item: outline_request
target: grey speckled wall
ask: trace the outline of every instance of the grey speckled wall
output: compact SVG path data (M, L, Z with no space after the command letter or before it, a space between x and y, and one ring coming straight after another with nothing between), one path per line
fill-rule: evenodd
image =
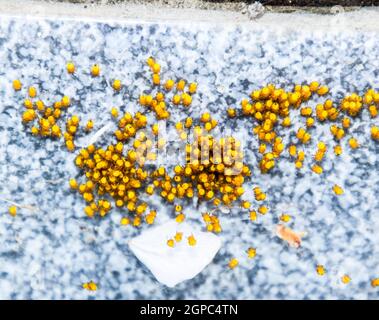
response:
M370 279L379 276L378 194L379 190L379 144L370 140L369 129L371 123L379 124L378 119L371 120L365 111L349 131L360 140L362 147L352 152L343 141L345 151L339 159L329 152L324 163L325 173L320 176L313 174L309 168L317 141L324 140L333 148L328 124L318 125L312 132L312 142L308 149L304 169L298 171L285 153L272 173L263 176L258 169L258 143L252 132L253 124L247 120L226 120L226 107L234 106L254 89L268 83L289 88L295 83L317 80L331 87L330 96L337 99L352 91L362 92L369 87L378 88L379 43L376 33L291 32L232 26L218 27L206 24L112 24L88 22L29 20L0 17L0 182L0 298L41 298L68 299L91 298L126 299L156 298L183 299L192 298L215 299L230 298L251 299L274 298L284 299L319 298L379 298L379 290L370 286ZM113 105L132 112L140 109L136 100L141 91L150 88L145 60L150 54L161 62L164 76L183 77L199 83L199 90L189 111L172 110L171 124L190 115L196 118L205 110L211 111L220 124L220 130L235 128L245 137L246 159L253 171L253 176L246 184L246 199L252 198L251 187L258 185L267 193L270 212L255 223L247 221L247 213L237 209L221 217L223 246L212 263L199 276L172 289L160 285L129 251L126 241L141 231L120 226L121 211L114 210L107 218L90 220L84 216L82 199L69 191L67 180L79 174L73 163L74 154L68 153L62 142L35 138L26 131L20 120L25 92L14 94L11 81L19 77L25 86L35 85L40 93L39 97L48 103L67 93L74 103L67 113L80 115L84 122L93 117L96 129L111 121L109 110ZM301 249L296 250L287 246L276 237L273 231L279 215L284 212L292 214L291 228L308 232ZM20 209L15 219L7 214L9 204L4 199L33 206L36 210ZM115 94L108 82L115 78L120 78L126 86L121 93ZM158 215L167 215L173 210L154 197L153 204L158 210ZM92 63L100 63L103 77L92 79L88 74ZM226 268L227 260L233 255L239 257L242 264L232 272ZM99 290L93 293L83 290L80 284L90 280L98 282ZM65 66L68 60L74 60L79 70L73 78L66 73ZM257 247L257 257L250 261L244 260L245 250L250 246ZM200 213L190 204L186 204L193 223L200 223ZM345 188L345 194L338 198L330 191L335 182ZM293 117L293 132L303 125L304 120L297 113ZM326 267L327 273L323 278L316 275L315 266L320 263ZM346 272L352 277L351 283L343 286L339 277ZM283 133L285 142L294 141L294 134ZM103 143L113 138L104 136ZM312 105L323 99L314 99Z

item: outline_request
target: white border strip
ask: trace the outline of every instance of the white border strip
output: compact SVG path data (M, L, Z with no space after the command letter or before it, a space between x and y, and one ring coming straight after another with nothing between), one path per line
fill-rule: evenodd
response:
M143 5L121 4L110 5L88 4L81 4L27 0L10 1L6 0L0 0L0 16L6 17L28 19L49 19L71 21L103 22L114 24L143 24L150 23L188 25L201 24L208 24L232 27L237 26L254 29L258 28L278 28L282 30L291 29L289 30L304 31L347 32L354 31L379 32L379 7L366 8L335 14L318 14L301 11L286 13L267 12L259 19L250 22L247 15L234 11L164 8L152 5Z

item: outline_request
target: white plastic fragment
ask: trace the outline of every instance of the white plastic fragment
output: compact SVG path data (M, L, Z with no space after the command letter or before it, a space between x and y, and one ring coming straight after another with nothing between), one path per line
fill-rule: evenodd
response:
M145 231L140 235L129 241L129 246L131 250L136 256L152 273L159 282L169 287L173 287L183 281L193 278L198 274L211 262L221 246L221 238L209 232L201 232L194 228L186 222L178 224L176 221L170 221L159 226L154 227ZM174 237L177 231L183 233L183 239L172 248L167 245L167 240ZM198 243L194 246L189 246L187 239L192 234L196 239Z

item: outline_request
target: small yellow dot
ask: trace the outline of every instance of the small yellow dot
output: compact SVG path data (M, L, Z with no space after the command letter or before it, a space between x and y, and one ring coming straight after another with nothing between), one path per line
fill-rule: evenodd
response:
M73 74L75 71L75 66L73 62L68 62L66 66L67 71L69 74Z
M13 81L13 87L15 91L17 91L21 90L22 86L22 85L21 81L16 79L16 80Z
M188 244L191 246L195 246L197 243L197 241L193 235L191 235L186 239L188 240Z
M16 216L17 212L17 208L16 206L13 206L9 207L9 214L14 217Z
M283 214L280 216L280 220L284 222L289 222L291 220L291 216L287 214Z
M333 190L336 195L340 195L344 194L344 190L339 186L336 184L333 186Z
M122 226L123 225L129 225L130 223L130 219L126 217L123 217L120 222Z
M322 276L325 275L326 271L324 267L325 266L319 265L316 266L316 271L318 275Z
M91 69L91 73L92 77L95 77L99 76L100 72L100 66L98 64L94 64Z
M252 247L250 247L247 251L248 258L251 259L255 257L256 255L256 249Z
M176 242L180 242L182 240L183 234L182 232L176 232L175 236L174 237L174 238Z
M84 283L82 286L82 287L87 290L90 291L96 291L97 289L97 284L95 282L91 281L87 283Z
M121 89L122 85L120 80L116 79L113 81L113 82L112 86L115 91L119 91Z
M230 269L233 269L237 267L239 263L238 259L234 258L233 258L229 261L228 266Z
M174 240L173 239L169 239L168 241L167 239L167 246L171 247L172 249L175 245Z
M346 284L350 283L351 279L350 276L345 274L345 276L344 274L341 278L342 283Z

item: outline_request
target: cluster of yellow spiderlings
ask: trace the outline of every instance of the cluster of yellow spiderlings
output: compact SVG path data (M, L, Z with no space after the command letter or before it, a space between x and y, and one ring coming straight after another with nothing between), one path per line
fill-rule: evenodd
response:
M62 135L62 129L58 122L58 121L62 116L64 111L72 104L69 96L63 96L61 100L55 102L50 106L46 106L42 100L33 101L37 96L37 89L32 86L28 88L28 98L24 100L24 106L26 109L22 115L22 120L24 124L33 123L30 130L32 134L36 136L60 138ZM79 124L79 116L74 115L66 121L66 130L63 135L67 149L74 152L75 148L74 138L78 130ZM91 73L92 77L97 77L100 73L100 66L96 64L91 67ZM67 62L66 69L69 74L74 74L76 70L75 66L73 62ZM22 83L19 79L13 81L13 87L15 91L20 91L22 88ZM93 129L93 121L89 120L86 125L85 130L87 132ZM119 80L115 80L112 87L118 91L121 87L121 83Z
M217 181L218 185L225 179L225 188L223 201L227 202L233 185L238 184L240 194L243 181L242 176L236 177L222 177L218 172L228 168L225 163L215 163L211 168L209 164L205 168L198 162L189 164L183 167L175 166L174 178L170 176L162 166L150 174L142 169L146 159L155 160L157 155L149 151L154 143L142 132L133 140L133 149L128 150L125 158L122 153L123 144L130 138L135 137L139 129L145 127L147 123L147 119L145 115L139 112L133 117L130 113L125 113L118 121L118 127L114 134L119 142L115 145L108 146L107 150L97 149L93 145L81 150L75 162L78 167L84 170L88 182L79 186L75 179L71 179L70 184L72 188L77 189L88 203L85 209L86 214L92 217L97 211L102 217L111 209L112 205L108 200L101 199L96 203L95 198L97 194L101 196L107 194L114 198L116 207L125 207L130 211L136 213L133 222L133 226L139 226L142 221L141 217L144 213L147 207L146 203L138 205L138 191L146 185L145 192L149 195L153 194L155 189L159 187L161 196L171 202L176 198L192 198L196 191L202 199L213 200L216 187L213 181L205 181L209 178L214 180L216 175L221 177ZM176 83L169 78L161 87L160 74L161 67L153 58L149 58L147 62L153 74L152 78L154 87L158 90L155 95L141 95L139 101L141 105L148 106L154 110L158 119L166 119L170 115L166 108L165 94L175 87L176 91L171 100L174 105L181 104L188 107L191 103L193 94L197 91L197 83L189 83L186 90L186 81L182 79ZM217 121L210 118L210 114L205 114L200 120L208 131L217 125ZM183 126L177 125L178 131L182 130L181 135L183 140L187 139L187 134L181 129L192 127L192 118L187 118ZM153 211L145 215L145 221L149 224L154 222L156 212ZM76 131L71 120L67 125L67 132L75 135ZM91 70L92 76L98 76L101 68L96 64ZM121 90L121 81L115 80L111 86L116 90ZM159 130L158 124L153 124L151 128L153 134L157 137ZM185 217L184 213L178 212L175 219L179 222L183 221ZM112 108L111 113L112 117L119 118L117 108ZM130 218L124 217L121 221L122 225L130 224ZM199 136L202 132L201 127L197 126L195 130ZM162 138L157 143L159 149L165 142ZM214 226L216 232L222 229L216 222ZM228 150L228 156L233 156L236 150ZM89 131L93 127L88 122L86 127ZM245 176L248 172L247 167L242 168ZM127 163L126 170L122 167ZM67 135L67 142L71 141ZM240 163L236 163L237 167L240 167ZM208 166L211 172L208 173ZM151 179L153 183L148 183ZM138 184L135 180L139 180Z
M321 96L325 95L330 90L325 86L320 86L316 81L307 86L295 86L294 91L286 93L281 89L277 89L272 85L263 88L252 92L250 100L244 99L241 103L243 116L252 116L258 124L253 130L261 142L258 149L262 156L259 166L263 173L270 171L275 165L275 158L279 157L284 148L282 140L274 129L279 117L282 117L281 127L291 127L290 108L298 109L303 102L308 100L314 92ZM367 105L370 116L374 118L378 115L377 106L379 102L379 94L370 88L365 94L363 98L355 94L344 98L340 106L334 105L333 100L326 100L325 103L316 105L314 113L310 106L300 108L300 115L306 118L305 127L298 129L296 136L300 144L306 144L310 142L311 136L309 129L314 126L316 118L319 122L329 121L337 121L341 113L346 113L350 117L344 116L341 121L341 127L334 124L329 128L334 138L338 143L346 134L346 130L351 126L351 118L358 116L364 105ZM321 165L328 148L324 142L320 141L317 145L317 149L314 155L315 162L312 167L312 171L318 174L323 172ZM305 157L305 152L297 149L296 144L290 144L288 149L291 157L295 158L295 165L298 169L302 168ZM359 142L352 136L347 143L351 149L359 149ZM379 140L379 129L374 125L371 129L371 136L373 140ZM334 185L332 189L336 195L344 195L344 191L339 185ZM342 155L342 145L336 144L333 149L336 156ZM236 109L230 108L226 111L230 118L234 118L238 115ZM235 257L229 261L229 268L234 269L239 263ZM351 280L350 276L346 274L341 277L341 283L348 284ZM326 272L324 266L318 265L316 269L318 274L322 276ZM291 217L287 214L282 214L280 220L287 223ZM257 217L257 212L253 209L250 213L250 219L254 221ZM373 287L379 286L379 280L374 278L371 282ZM267 144L271 144L271 151L267 153ZM243 202L243 208L249 207L249 203Z
M80 121L78 116L74 115L66 121L66 132L64 133L64 137L67 149L70 151L74 151L75 147L74 140L74 138L77 132L79 124L79 120Z
M56 102L50 107L45 106L44 102L41 100L32 101L37 97L37 91L35 87L29 87L28 92L29 98L24 100L24 106L26 109L22 115L22 120L24 124L32 123L37 119L37 123L32 126L30 130L33 135L48 136L57 138L61 137L61 129L57 122L61 118L62 114L62 110L67 109L70 105L70 98L67 96L63 96L61 100ZM18 80L14 80L13 85L14 89L17 91L21 90L21 82Z
M95 196L95 192L100 196L107 194L113 198L116 207L125 207L131 212L135 212L135 216L133 222L133 226L139 226L142 221L141 217L145 212L147 208L147 203L142 203L138 204L138 190L142 188L148 174L143 168L143 164L139 161L141 156L133 148L124 153L124 142L130 137L134 136L139 128L146 127L147 121L146 116L140 113L136 113L134 117L129 113L125 113L118 123L118 128L114 133L119 142L114 145L109 145L105 150L91 145L81 150L75 160L75 164L80 168L84 170L87 182L77 187L77 182L73 179L70 180L70 184L73 189L78 189L79 192L88 203L85 209L85 213L91 217L97 212L102 216L106 215L112 207L111 203L105 199L101 199L96 203L94 200ZM156 214L155 210L145 215L145 219L148 224L153 224ZM126 225L130 223L128 216L121 219L121 224ZM112 108L112 115L116 117L118 116Z
M353 117L357 116L363 108L362 97L354 93L352 95L344 97L341 103L341 110ZM366 93L366 101L368 100L371 95L368 93Z
M120 119L118 124L118 128L114 133L114 134L119 142L124 142L130 138L135 136L137 131L141 128L142 128L146 127L147 123L147 119L145 115L139 112L136 113L134 117L128 112L126 112L121 119Z
M305 152L301 150L298 151L296 145L293 145L293 144L288 147L288 151L291 157L292 157L296 158L295 163L296 168L299 169L303 167L303 163L305 158Z
M228 267L233 270L234 269L239 265L239 260L236 258L234 257L230 259L228 263ZM246 252L247 253L247 257L248 259L252 259L255 258L256 254L256 249L252 247L249 247Z
M75 179L70 179L70 188L77 189L84 199L88 204L85 208L86 214L92 218L97 211L100 216L104 216L108 213L112 206L108 200L102 199L95 201L95 195L101 196L109 195L114 199L115 207L126 207L129 212L134 212L135 214L133 225L137 226L141 224L141 219L147 208L146 202L138 203L138 192L143 186L144 181L148 178L148 172L136 164L136 152L132 149L123 154L124 146L120 141L117 144L108 146L106 149L98 148L91 144L87 148L81 149L75 160L75 164L84 171L87 182L79 185L78 185ZM151 215L147 220L151 221Z
M279 157L283 150L284 146L281 138L277 136L275 128L279 122L280 118L282 118L281 126L286 127L291 126L290 113L290 108L299 108L303 102L309 100L313 93L317 92L320 96L327 93L329 89L314 82L309 85L300 86L296 85L294 91L288 92L271 84L261 89L252 92L249 99L244 99L241 101L242 115L251 117L257 121L257 125L253 129L253 133L256 134L261 143L259 150L263 157L259 165L262 172L269 172L275 165L275 159ZM298 132L298 137L304 144L310 140L310 136L304 128ZM311 109L307 108L302 110L302 115L310 117L311 113ZM235 117L236 111L230 108L227 115ZM271 145L272 151L267 151L267 144Z
M203 113L199 119L200 125L194 127L195 141L186 145L186 164L175 166L173 176L169 175L163 166L150 173L142 168L146 160L154 160L157 156L149 151L154 143L142 133L133 140L133 149L124 150L124 143L137 135L138 130L147 126L147 117L138 111L135 116L126 112L120 119L117 108L112 108L111 113L113 117L118 119L118 128L114 133L118 142L103 149L90 145L80 151L74 162L85 173L86 183L80 184L74 179L69 180L70 187L78 191L87 203L84 211L91 218L97 213L103 217L112 209L112 204L106 197L111 197L116 207L124 207L135 214L132 222L128 217L121 218L121 224L138 226L144 221L148 224L154 223L156 210L147 211L148 203L139 201L139 194L144 188L145 194L152 195L157 188L163 198L172 203L178 198L192 198L196 195L202 200L213 200L214 205L228 205L240 198L244 191L243 185L245 177L251 176L250 170L242 161L243 156L239 148L241 143L232 137L217 140L205 134L217 126L217 120L213 118L210 113ZM258 124L252 129L260 141L259 152L263 155L259 165L262 172L269 172L275 165L275 160L286 150L282 137L278 136L276 128L279 124L285 128L291 126L290 109L299 109L301 116L305 118L305 128L299 128L296 134L299 143L305 145L311 141L311 129L317 120L321 122L330 121L337 121L342 113L348 114L341 119L341 125L334 124L330 126L330 131L337 143L344 137L351 125L351 118L358 116L366 105L372 119L378 115L379 93L370 88L363 97L353 94L342 99L339 105L330 100L316 106L314 111L310 106L300 107L314 95L324 96L330 90L325 86L320 86L316 81L307 85L296 85L293 91L288 92L271 84L251 93L250 98L241 101L242 115L254 118ZM152 72L152 82L154 89L150 94L141 94L138 103L153 110L157 119L168 119L171 115L167 108L167 104L189 106L197 89L197 83L187 83L184 79L161 81L161 66L151 57L146 61ZM24 101L25 111L22 116L23 123L28 123L38 119L38 125L31 128L33 135L61 137L62 133L57 121L61 116L63 109L67 109L71 104L70 98L65 96L50 107L46 107L42 101L32 101L37 95L37 91L33 86L28 89L29 98ZM75 148L74 139L79 127L79 117L74 115L66 121L66 130L63 134L67 149L72 152ZM311 168L318 175L323 172L321 165L328 148L324 142L319 141L314 156L315 163ZM218 217L212 213L204 213L203 218L207 231L218 233L222 230ZM295 168L302 168L306 153L292 143L288 149L290 156L295 158ZM186 141L188 137L184 129L190 129L193 124L193 118L187 117L184 122L178 122L175 126L181 139ZM257 210L251 210L249 201L241 201L241 208L250 209L250 220L256 221L258 212L263 215L268 212L268 207L262 204ZM178 232L166 243L170 248L182 241L183 233ZM262 201L266 200L266 194L257 186L254 190L255 201ZM176 205L175 210L177 223L184 221L185 217L181 205ZM100 66L96 64L91 67L91 77L98 77L100 73ZM374 125L371 129L372 140L379 140L379 128ZM118 91L122 88L121 80L115 79L112 84L113 90ZM349 138L349 146L353 149L359 148L359 142L354 138ZM85 289L93 291L97 289L97 284L90 282L83 285ZM336 195L341 195L345 192L340 186L334 185L332 189ZM70 61L67 65L67 72L72 75L75 71L75 65ZM231 119L237 116L237 111L230 107L226 112ZM234 269L239 263L235 257L229 261L229 268ZM23 87L19 80L15 80L12 85L17 92ZM189 246L196 246L197 240L191 235L187 238ZM249 248L247 254L250 259L256 256L256 248ZM336 156L342 154L342 148L338 143L333 149ZM319 264L316 269L318 275L324 275L327 271ZM93 129L93 121L89 120L84 128L87 132ZM282 214L279 219L284 222L291 221L289 214ZM154 135L158 135L158 124L154 123L151 128ZM340 280L346 284L352 279L347 275L343 275ZM16 216L17 208L13 206L8 209L12 216ZM372 287L379 286L379 279L372 279ZM163 146L165 142L160 140L157 147ZM173 94L168 98L168 93L174 90Z
M174 248L176 244L180 243L182 241L183 237L183 232L176 232L176 233L173 238L168 239L167 242L166 241L168 247ZM197 245L197 241L194 235L192 234L187 237L187 241L188 245L192 247Z
M184 79L180 79L175 85L175 80L169 79L162 84L160 74L161 70L161 66L156 62L154 58L151 57L147 59L147 63L153 73L152 76L152 82L156 90L155 95L151 94L144 94L140 95L139 102L142 106L149 107L155 112L157 119L167 119L170 117L170 113L167 109L168 102L171 102L174 106L181 105L188 107L192 104L192 95L196 93L197 88L197 84L193 82L188 84ZM170 100L166 100L166 94L175 89L175 93Z
M251 209L251 204L249 201L243 200L241 206L245 209L249 209L249 219L253 222L257 220L258 214L257 216L257 212L262 215L263 215L267 214L269 210L267 206L265 205L260 205L257 210L253 209ZM255 187L253 190L255 199L257 202L261 202L266 200L267 196L259 187Z
M174 169L174 176L172 177L161 167L154 171L152 175L154 185L161 189L160 195L168 201L173 202L175 198L192 198L196 192L200 200L212 200L216 206L221 203L228 205L239 198L245 192L242 186L245 177L250 175L250 170L242 161L242 152L240 149L240 142L232 137L224 138L217 140L210 136L201 136L196 137L194 142L186 145L186 164L182 166L177 164Z
M196 193L201 199L212 200L216 206L221 203L229 204L241 196L244 191L242 185L245 177L251 175L248 167L242 163L242 155L239 142L231 138L215 141L213 137L203 136L203 133L212 130L217 124L217 120L213 119L209 113L203 113L199 120L205 127L196 126L194 130L197 141L186 146L187 164L183 166L177 165L174 170L174 177L170 176L163 167L155 170L150 176L154 183L147 185L145 192L151 195L157 187L161 189L160 195L172 203L175 198L192 198ZM147 123L146 116L138 112L134 117L129 113L125 113L118 121L118 128L114 133L118 143L109 146L104 150L91 145L81 150L75 161L76 165L84 171L87 181L79 186L75 179L70 180L70 187L78 190L88 204L85 208L85 213L92 217L97 211L102 217L113 207L107 199L101 199L96 202L95 196L108 194L115 199L115 206L120 207L126 206L129 211L135 211L140 215L147 205L137 205L136 189L141 189L143 184L147 179L148 173L142 169L145 159L155 160L156 155L148 151L152 146L152 141L141 135L134 140L133 145L134 150L129 150L126 157L122 153L124 144L129 138L134 137L139 129L145 127ZM152 81L157 90L155 97L151 95L140 95L140 104L152 107L156 113L158 119L164 119L170 116L165 106L165 95L162 91L169 92L175 87L176 91L171 100L174 105L180 105L189 106L192 101L192 95L197 92L197 83L187 83L182 79L175 83L171 78L161 85L160 76L161 67L152 57L146 61L153 73ZM66 121L66 130L63 134L67 149L71 151L75 149L74 138L78 130L80 120L78 116L74 115ZM37 132L46 135L48 131L54 136L58 137L62 136L60 127L52 125L50 129L48 122L54 123L47 118L41 120L41 129ZM60 108L70 106L70 99L65 96L61 101L54 104L54 109L48 109L47 114L60 115ZM188 117L183 124L177 122L176 127L182 139L187 140L187 134L183 129L192 127L193 119ZM212 223L207 224L207 229L217 232L221 230L217 217L212 215ZM91 77L98 77L100 73L100 66L96 64L91 67ZM70 61L66 67L68 74L76 73L75 65ZM121 81L116 79L112 84L113 89L117 91L121 89ZM23 117L28 121L34 120L35 114L29 112ZM85 131L90 131L93 127L93 121L89 120L85 127ZM150 223L154 222L155 214L145 216L146 221ZM119 114L117 108L112 108L111 113L114 118L118 118ZM13 84L16 91L21 89L21 84L17 79ZM154 135L158 135L158 124L154 124L151 129ZM176 217L177 221L183 221L185 216L181 211ZM30 97L36 97L36 90L32 88L28 90ZM42 102L37 102L36 106L40 111L44 110ZM141 220L137 216L132 225L138 226ZM128 218L122 218L122 225L130 222ZM202 161L201 157L208 153L209 159ZM162 140L158 142L158 148L165 144ZM279 152L281 148L279 143L275 148ZM239 173L233 175L235 169ZM247 200L242 205L247 206ZM123 164L128 171L124 171ZM138 177L141 181L137 183Z
M203 124L206 131L210 131L217 126L218 123L216 119L212 118L211 116L208 112L201 114L200 120Z
M211 232L220 233L222 230L219 219L215 214L211 214L207 212L203 214L203 220L206 226L206 230L209 232Z
M213 137L202 137L203 132L211 130L217 125L217 121L211 118L210 113L204 113L199 121L204 124L204 130L199 126L193 128L198 139L197 144L187 145L186 152L191 155L186 158L188 163L184 166L177 165L174 170L174 177L170 176L162 166L150 174L142 169L146 159L155 160L156 154L149 152L154 143L142 132L133 140L133 149L128 150L126 159L122 154L122 146L128 139L136 136L138 130L146 126L147 122L146 116L138 112L134 117L129 113L125 113L118 121L118 128L114 133L119 142L115 145L108 146L107 150L97 149L93 146L81 150L75 161L76 165L84 170L87 179L86 183L79 186L75 179L71 179L70 184L72 188L78 189L88 204L85 210L86 214L92 217L97 212L103 217L111 208L112 204L108 200L100 199L97 204L94 196L107 194L114 198L116 207L125 207L136 215L133 221L133 226L139 226L142 221L141 217L147 208L146 202L137 206L138 195L137 191L146 185L145 192L151 196L158 187L160 191L160 195L168 201L173 202L175 198L192 198L196 192L199 198L209 200L213 199L215 204L221 203L228 204L238 198L243 192L242 184L245 176L250 175L249 168L241 163L242 155L239 149L240 144L232 138L223 139L215 143L217 158L211 153L208 162L203 163L199 158L205 151L209 152L213 150ZM150 95L140 95L140 101L142 105L152 107L156 114L158 119L164 119L170 116L166 109L165 96L163 90L157 92L154 98ZM185 80L179 80L176 86L176 93L172 99L173 105L182 104L188 107L192 100L191 95L195 93L197 88L196 83L190 83L185 93L186 84ZM153 73L153 86L160 87L160 66L153 58L149 58L147 62ZM192 125L193 119L188 117L183 123L177 123L176 127L183 140L187 140L187 135L183 128L189 129ZM216 216L212 215L212 222L206 226L208 231L221 232L221 227ZM175 85L174 80L168 79L162 87L168 93ZM154 222L156 211L145 214L145 221L149 224ZM186 218L181 209L176 215L176 219L179 223ZM157 123L151 126L152 134L158 135L159 128ZM112 108L111 116L118 119L119 115L117 108ZM91 70L92 77L98 75L99 65ZM115 90L120 88L121 82L115 80L112 85ZM122 225L130 224L130 219L125 217L121 221ZM75 129L70 129L73 123L69 123L66 130L75 134ZM163 146L165 142L162 138L157 142L158 148ZM217 190L221 191L222 198L215 198ZM242 171L236 176L232 176L234 170ZM127 162L127 172L123 167L122 161ZM179 91L183 93L178 98ZM205 140L211 144L205 145ZM196 160L190 162L196 155ZM136 184L135 179L141 180ZM226 156L221 156L223 151ZM232 161L238 157L238 161Z
M314 93L324 97L329 91L328 87L320 85L316 82L312 82L308 85L295 85L294 90L288 92L271 84L252 92L249 99L242 99L241 108L242 115L252 117L258 124L252 129L260 141L259 150L263 157L258 165L264 174L275 167L275 159L279 157L284 148L282 140L278 135L276 128L281 117L281 126L285 128L291 126L290 109L300 109L300 115L306 118L306 128L301 127L297 130L296 136L300 144L306 144L310 142L312 137L309 131L314 125L316 120L323 122L327 121L332 122L338 121L343 113L348 115L341 118L341 125L333 124L329 128L334 139L338 142L346 136L347 130L351 125L351 119L359 115L366 105L372 119L378 116L379 93L372 89L367 90L363 97L355 93L343 98L340 104L335 103L329 99L315 106L315 111L311 106L300 107L303 103L309 100ZM317 151L314 157L315 162L311 170L319 175L324 171L320 164L327 150L326 146L323 142L319 142ZM298 169L302 168L305 156L304 150L297 151L297 146L292 143L289 147L289 155L295 159L295 165ZM351 149L359 149L359 142L352 136L348 142ZM379 140L379 129L374 126L371 130L371 136L373 140ZM232 118L237 117L237 111L230 107L227 111L228 116ZM342 155L342 148L338 143L333 149L337 156ZM271 150L267 149L267 144L271 145Z

